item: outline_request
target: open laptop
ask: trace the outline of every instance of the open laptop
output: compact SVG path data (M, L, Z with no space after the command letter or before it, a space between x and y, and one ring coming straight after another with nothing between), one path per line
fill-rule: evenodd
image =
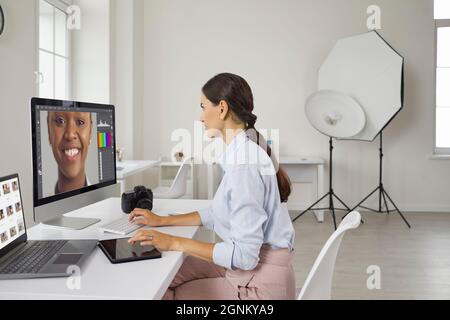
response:
M27 241L27 235L22 203L18 173L0 179L0 279L14 279L35 278L58 277L67 277L73 274L68 271L70 267L75 265L80 267L97 245L98 240L61 240L39 241Z

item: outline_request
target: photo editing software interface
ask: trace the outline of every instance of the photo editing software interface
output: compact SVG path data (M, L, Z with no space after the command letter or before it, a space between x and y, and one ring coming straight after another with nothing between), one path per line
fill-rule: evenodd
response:
M12 179L0 181L1 188L0 191L0 249L2 249L25 233L25 226L19 187L18 181L17 177Z
M91 107L74 108L70 107L37 105L35 113L35 170L37 170L37 182L38 200L51 196L106 182L114 181L115 175L114 116L112 109Z

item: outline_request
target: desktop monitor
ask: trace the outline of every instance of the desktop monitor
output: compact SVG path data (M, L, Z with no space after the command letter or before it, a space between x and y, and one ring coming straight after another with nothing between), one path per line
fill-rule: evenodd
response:
M35 222L75 229L82 229L101 220L95 219L77 218L62 216L66 213L119 194L116 179L115 126L114 106L108 105L71 101L32 98L31 103L33 168L33 186L34 218Z

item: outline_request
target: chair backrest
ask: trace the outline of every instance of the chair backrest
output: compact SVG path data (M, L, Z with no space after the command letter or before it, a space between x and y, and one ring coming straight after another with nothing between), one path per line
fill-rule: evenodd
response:
M343 236L347 230L357 228L361 222L361 217L359 212L353 211L343 220L336 231L332 234L323 247L315 261L311 270L298 297L298 300L331 300L331 290L336 258Z
M174 199L179 198L186 194L187 184L187 180L190 167L191 163L193 159L192 157L187 157L182 163L173 181L171 186L165 195L166 198L169 198Z

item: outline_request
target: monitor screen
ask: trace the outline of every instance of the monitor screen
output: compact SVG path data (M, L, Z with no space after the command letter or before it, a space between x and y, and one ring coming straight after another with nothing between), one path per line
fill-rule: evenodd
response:
M115 144L115 128L114 107L110 105L103 105L68 101L39 99L33 98L32 103L32 110L34 181L34 201L35 207L78 194L116 183Z
M25 233L25 227L19 183L17 176L13 176L0 179L0 250L2 249Z

